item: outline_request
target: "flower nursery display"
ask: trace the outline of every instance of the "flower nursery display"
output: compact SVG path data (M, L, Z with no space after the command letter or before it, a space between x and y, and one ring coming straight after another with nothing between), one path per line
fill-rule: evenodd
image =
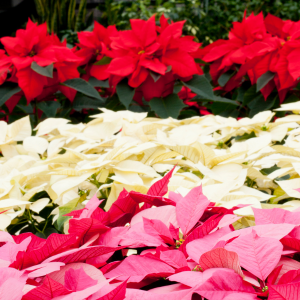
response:
M96 22L84 31L76 32L87 23L87 2L83 0L76 6L76 0L51 2L37 1L37 19L33 17L11 37L1 37L0 65L0 300L237 300L299 300L300 290L300 135L299 51L300 23L270 15L244 13L243 20L234 22L227 39L214 41L205 46L193 36L186 36L185 21L172 21L162 12L147 19L130 19L130 29L122 30L108 20L106 27ZM57 27L66 28L64 38L60 39L54 32ZM68 14L60 14L68 4Z

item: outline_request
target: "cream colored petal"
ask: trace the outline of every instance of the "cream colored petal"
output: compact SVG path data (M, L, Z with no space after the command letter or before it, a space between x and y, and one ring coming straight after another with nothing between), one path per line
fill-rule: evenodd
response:
M38 153L42 155L47 150L48 146L48 141L45 139L40 137L32 136L24 139L23 144L25 150L29 152L34 152Z
M30 210L34 211L34 212L38 213L43 209L44 209L49 202L51 200L48 198L44 198L40 199L32 203L31 207L30 205Z

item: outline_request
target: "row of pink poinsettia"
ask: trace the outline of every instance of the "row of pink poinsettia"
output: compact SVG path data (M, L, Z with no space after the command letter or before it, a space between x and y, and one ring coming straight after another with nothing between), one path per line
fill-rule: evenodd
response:
M67 215L73 218L69 220L69 234L52 234L45 240L27 232L14 237L3 231L0 235L1 244L0 251L0 298L18 300L52 299L71 300L105 300L168 299L176 300L207 299L211 300L256 299L280 299L297 300L300 292L300 263L294 255L300 251L299 211L291 212L280 209L265 210L254 209L256 225L235 231L232 225L239 218L232 213L241 206L230 209L215 206L202 193L202 187L193 188L185 197L173 192L169 193L168 198L164 197L167 192L167 186L173 170L162 179L153 184L146 195L124 190L110 209L106 212L99 208L101 202L94 196L83 209L74 211Z
M78 33L79 44L72 49L67 48L66 41L61 42L56 35L47 33L47 24L38 25L29 20L25 29L21 29L16 32L16 37L5 37L0 39L5 49L0 51L0 85L6 81L17 82L22 91L10 98L6 104L11 111L23 94L29 103L32 99L43 100L53 97L54 92L60 91L72 102L77 91L60 84L67 80L80 77L79 66L83 69L83 78L87 80L92 76L100 80L109 80L111 89L108 89L107 93L113 93L118 83L127 77L129 86L136 89L134 99L141 103L143 96L146 101L172 93L175 79L188 80L194 75L203 73L201 67L195 61L201 44L193 41L194 37L188 36L182 37L182 30L185 21L170 24L163 15L160 20L160 26L156 26L154 16L147 21L141 20L131 20L131 30L117 31L115 26L104 27L98 23L94 22L94 29L91 33L86 31ZM36 70L35 65L42 67L53 66L52 76L48 76L42 72Z
M223 91L229 92L240 86L245 79L246 74L249 78L252 84L256 84L261 77L259 88L266 100L272 91L277 88L281 104L285 99L287 92L295 88L299 82L300 74L300 21L296 22L289 20L285 21L275 16L268 14L265 19L261 12L257 15L251 14L247 19L245 15L242 22L234 22L228 40L218 40L205 48L203 60L210 63L210 73L216 85L222 74L229 73L230 79L221 87L217 88Z

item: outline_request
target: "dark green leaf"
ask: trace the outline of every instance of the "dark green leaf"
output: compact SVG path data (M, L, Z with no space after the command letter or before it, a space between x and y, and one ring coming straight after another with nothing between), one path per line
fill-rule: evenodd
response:
M238 104L234 101L223 97L217 96L215 96L213 100L212 98L212 101L217 102L229 104L232 106L232 105L234 106L238 106Z
M41 75L46 77L53 78L53 63L45 67L42 67L38 65L34 60L31 65L31 69L37 73Z
M285 176L275 178L275 181L282 181L290 179L291 176L288 174L287 175L283 175Z
M236 107L230 104L226 103L224 103L214 102L211 106L212 113L215 115L219 115L221 114L223 115L226 111L229 115L230 113L230 112L234 110Z
M276 164L275 165L269 168L264 168L259 171L264 175L268 175L275 171L280 169Z
M276 74L270 71L267 71L267 72L263 74L263 75L258 78L257 82L256 86L257 85L256 91L258 92L259 91L268 84L268 82L274 78L275 75Z
M237 141L247 140L253 138L257 136L255 134L253 130L250 134L248 133L244 133L244 134L240 136L236 136L235 139Z
M109 82L108 80L104 81L99 80L94 77L90 77L89 81L88 82L94 87L110 88L109 87Z
M164 118L172 117L173 118L177 118L182 108L186 107L186 106L183 102L178 96L177 94L172 94L163 99L159 98L153 98L149 103L151 108L159 117Z
M10 98L15 94L21 91L21 88L18 86L6 86L2 85L4 86L0 86L0 106L1 106Z
M128 109L129 106L133 99L134 93L135 93L135 89L134 89L128 85L128 84L125 79L125 81L122 81L117 85L116 90L118 96L121 103Z
M271 94L266 101L263 96L264 95L260 95L257 97L252 101L248 103L248 107L251 109L249 115L250 119L251 118L258 113L272 108L274 105L278 96L274 98L273 99Z
M75 78L66 81L63 83L61 84L71 88L72 88L85 95L99 100L103 100L95 88L88 82L81 78Z
M46 102L41 102L37 104L38 108L47 116L45 117L51 118L56 116L57 111L61 106L59 102L53 101L50 101Z
M134 105L130 105L128 109L129 111L136 112L148 112L150 111L150 107L148 106Z
M243 101L243 105L247 105L250 102L254 100L257 96L261 96L261 94L258 94L257 90L256 92L256 85L252 85L244 94Z
M232 76L232 73L227 72L225 73L224 73L220 76L218 80L218 84L222 87L224 87L229 80Z
M194 75L192 79L191 80L187 82L183 82L183 84L192 90L193 92L202 97L205 99L210 99L208 100L214 99L215 96L214 96L212 87L209 82L206 78L205 75Z
M104 57L95 63L93 64L96 65L106 65L110 63L112 59L112 58L105 56Z
M83 109L97 109L104 106L104 101L102 100L91 98L84 95L78 93L75 98L73 104L73 109L80 112Z
M156 82L160 79L161 75L152 71L150 71L150 74L154 81L155 82Z

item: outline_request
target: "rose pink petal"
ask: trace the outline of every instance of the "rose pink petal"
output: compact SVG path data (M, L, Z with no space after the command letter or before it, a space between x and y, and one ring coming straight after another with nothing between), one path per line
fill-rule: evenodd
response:
M208 251L209 251L215 246L219 239L231 232L232 232L231 228L228 226L220 229L210 234L205 236L202 238L194 240L191 242L187 244L186 249L187 252L190 258L191 258L196 262L198 263L201 255Z
M200 186L192 189L185 197L176 204L176 214L178 223L184 235L188 234L193 227L194 227L201 217L208 206L210 202L207 197L203 195L202 190L202 186Z
M176 271L174 269L165 263L158 260L143 256L131 255L123 260L116 268L112 270L105 274L105 278L112 278L118 276L118 280L123 281L129 277L128 282L139 282L143 280L146 276L155 277L165 277L171 275Z
M216 248L214 249L209 251L201 255L199 262L199 266L204 270L206 270L212 268L226 268L234 270L234 271L242 277L244 277L240 266L238 254L235 252L229 251L223 248Z
M262 209L252 208L254 213L256 226L257 225L270 224L278 224L283 223L299 225L300 223L300 212L291 212L280 208L266 209Z
M153 219L162 221L167 227L169 227L171 222L177 229L179 226L176 217L176 209L175 207L170 205L165 205L167 206L149 208L142 211L137 214L132 218L131 222L131 226L135 225L136 223L143 222L143 217L149 219Z
M185 267L188 267L186 259L184 255L181 251L177 250L169 250L165 251L162 251L160 254L160 259L169 265L177 269Z
M65 281L65 273L70 269L78 270L78 269L82 268L87 275L94 280L97 280L98 283L105 281L106 281L106 279L100 270L89 264L83 263L72 263L62 267L59 271L54 272L48 275L50 277L54 280L64 285Z
M296 282L298 283L289 284L277 285L273 285L269 286L269 299L276 300L297 300L299 299L300 291L300 282Z
M281 257L282 253L283 246L278 240L271 238L263 237L259 237L253 228L253 230L250 234L241 236L235 239L231 243L226 244L225 249L236 252L238 254L241 266L262 280L265 281L270 273L271 273L278 263Z
M74 292L79 291L85 290L86 289L97 284L99 282L96 280L94 280L86 274L82 266L81 268L77 269L69 268L65 273L65 287L69 290Z
M196 288L195 291L202 296L211 300L220 300L227 299L224 297L231 297L230 299L257 299L255 292L251 285L243 281L241 277L232 270L228 269L219 269L219 271L214 273L207 281ZM232 298L233 294L236 298Z

